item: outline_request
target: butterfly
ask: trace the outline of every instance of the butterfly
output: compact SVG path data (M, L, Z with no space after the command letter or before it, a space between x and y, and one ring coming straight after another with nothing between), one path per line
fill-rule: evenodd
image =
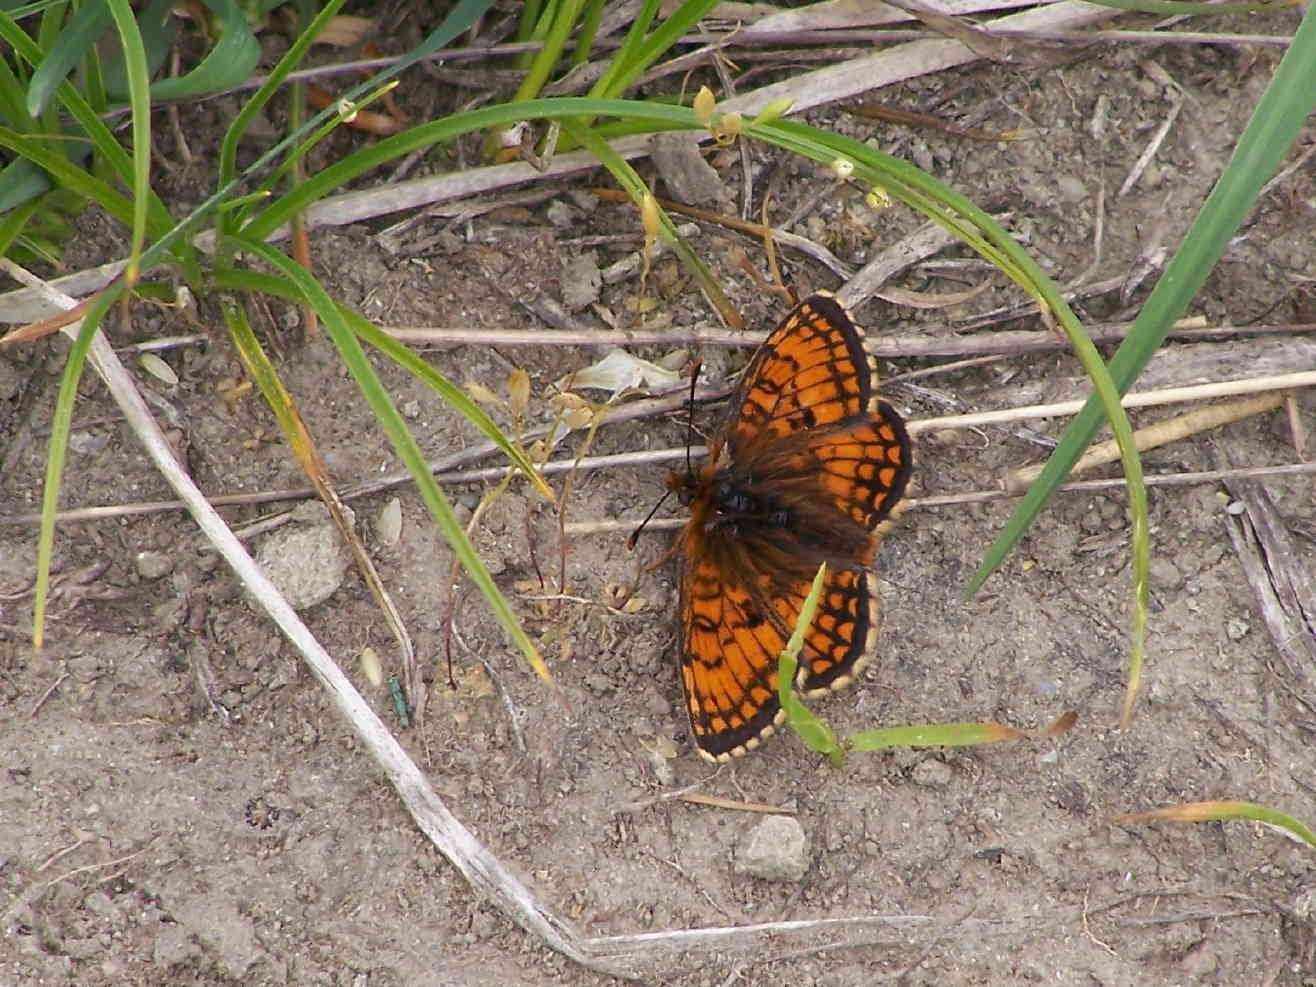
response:
M776 687L778 658L791 634L820 563L829 565L819 604L802 649L796 687L809 696L844 687L872 656L877 638L879 609L875 577L867 569L908 483L911 469L911 444L901 416L877 397L876 365L862 346L862 333L836 298L820 292L799 303L764 341L744 373L723 423L710 441L707 463L699 470L671 474L667 486L691 512L673 547L680 557L680 668L685 701L698 751L708 760L725 761L756 748L784 719Z

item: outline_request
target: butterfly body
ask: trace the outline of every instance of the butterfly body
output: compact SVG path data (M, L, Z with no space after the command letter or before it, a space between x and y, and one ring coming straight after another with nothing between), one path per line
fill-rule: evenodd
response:
M783 718L776 695L776 659L790 635L819 563L829 563L822 601L805 641L797 684L808 694L843 687L870 656L876 643L878 609L874 579L869 571L882 530L904 491L910 470L909 440L898 414L876 399L876 374L859 332L838 302L827 295L814 295L797 306L757 351L732 401L727 420L711 442L708 462L695 474L674 474L667 482L692 513L677 542L681 555L682 681L693 733L701 755L721 761L755 748Z

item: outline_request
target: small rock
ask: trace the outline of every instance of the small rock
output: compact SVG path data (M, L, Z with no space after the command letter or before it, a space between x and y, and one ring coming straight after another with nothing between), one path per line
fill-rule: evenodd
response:
M1169 559L1162 557L1155 557L1149 563L1149 574L1151 583L1159 589L1168 590L1176 590L1183 586L1184 578L1177 566Z
M1241 640L1250 632L1250 626L1246 621L1236 618L1232 618L1227 620L1225 625L1226 633L1229 639L1236 642Z
M76 682L86 684L94 681L101 675L101 668L99 658L93 655L82 655L68 659L67 668L70 675Z
M103 952L104 948L95 937L80 939L65 939L59 944L62 952L66 955L76 960L87 960Z
M806 874L809 864L809 851L807 837L801 825L793 816L768 816L750 830L737 849L734 868L736 873L774 881L798 881Z
M271 534L262 543L256 557L270 579L295 610L303 610L325 601L338 589L345 577L349 562L349 555L332 523L307 526L286 527Z
M0 360L0 400L8 401L17 396L26 377L7 360Z
M582 211L574 206L561 200L555 200L548 205L546 212L546 216L551 225L559 229L566 229L584 217Z
M650 139L650 159L674 199L693 205L722 205L731 201L718 172L703 158L697 134L664 132L653 135Z
M564 305L571 312L580 311L599 299L602 282L602 275L599 268L596 254L592 251L587 251L573 258L564 265L561 279Z
M932 789L941 790L948 787L953 777L953 773L950 767L943 762L934 758L930 758L915 765L911 773L911 777L915 784Z
M1316 924L1316 887L1306 887L1297 893L1294 898L1291 907L1293 917L1303 923L1309 925Z
M186 928L180 925L166 925L154 943L153 957L155 965L162 968L168 968L191 960L201 952L200 948Z
M1209 947L1203 942L1190 949L1179 962L1179 967L1186 973L1199 980L1212 980L1219 967L1219 959L1215 951Z
M168 574L173 570L174 562L172 556L167 553L153 550L145 550L135 554L133 560L136 571L141 578L148 581L154 581Z
M400 540L402 527L402 514L400 500L396 497L392 497L384 506L379 515L376 525L376 532L381 544L390 547L396 546Z

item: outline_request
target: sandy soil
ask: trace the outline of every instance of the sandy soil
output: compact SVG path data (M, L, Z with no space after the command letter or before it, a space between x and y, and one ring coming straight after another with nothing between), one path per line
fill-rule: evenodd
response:
M640 574L638 614L602 607L609 585L635 580L637 563L619 535L575 538L566 557L567 600L546 604L517 596L535 572L526 532L547 575L557 578L556 522L515 485L484 521L476 544L549 660L571 708L565 714L508 646L477 594L464 591L454 634L455 692L447 687L443 628L450 554L408 487L353 504L377 563L415 638L431 689L420 726L400 727L387 689L365 681L356 658L367 644L392 662L389 634L356 573L305 617L467 826L588 935L861 915L910 916L843 950L766 936L753 954L708 952L682 970L654 970L651 983L859 986L901 972L905 984L1310 984L1316 981L1316 859L1308 848L1244 823L1187 827L1111 825L1112 815L1205 798L1253 799L1314 821L1313 680L1295 681L1279 661L1229 538L1231 494L1210 484L1153 491L1153 609L1146 688L1132 732L1115 730L1129 640L1128 524L1122 493L1062 495L982 593L966 604L962 588L1010 510L1004 503L910 510L878 556L885 613L878 660L852 689L816 706L841 732L909 723L988 719L1035 727L1076 709L1078 727L1055 741L853 757L838 771L786 738L721 771L692 754L674 669L675 595L671 566ZM593 984L607 981L542 946L480 899L417 829L321 690L180 513L169 511L62 526L49 646L34 655L29 640L35 528L0 525L0 885L5 916L0 981L17 984ZM1031 138L1000 144L822 112L811 120L894 149L989 208L1012 210L1011 228L1061 282L1123 276L1148 249L1178 243L1279 57L1274 51L1167 47L1090 51L1047 70L980 65L881 93L884 102ZM606 266L637 242L585 246L580 237L637 233L632 213L614 205L580 208L592 175L536 204L417 228L426 245L394 255L379 247L379 225L316 234L316 272L338 298L386 326L541 327L526 305L563 299L566 267L589 250ZM201 301L211 341L165 354L181 381L170 389L147 375L195 479L211 495L303 485L258 397L225 404L222 383L241 374L210 300ZM1311 322L1316 178L1308 164L1267 195L1193 308L1213 323ZM295 313L267 306L263 330L336 478L345 485L397 465L328 343L302 341ZM0 355L0 516L36 510L63 342ZM78 406L62 504L72 508L169 498L99 383L87 380ZM1081 371L1068 355L1028 355L888 387L888 396L910 419L1026 403L1063 390ZM994 489L1005 468L1041 459L1058 423L929 433L917 446L916 496ZM792 809L809 840L810 865L802 880L771 882L740 876L732 866L757 815L656 796L682 788ZM547 422L553 381L602 355L584 348L449 346L426 355L447 376L500 390L513 367L532 374L531 423ZM920 225L900 207L874 213L841 188L818 197L797 226L855 264ZM1276 412L1146 456L1150 473L1210 469L1223 449L1240 465L1293 461L1287 420ZM569 520L640 518L661 494L662 469L580 473ZM709 324L710 314L678 268L664 261L649 284L652 311L627 315L637 280L602 289L608 309L644 328ZM376 362L431 456L474 443L474 431L418 384ZM769 327L782 309L732 265L740 249L764 270L757 244L709 228L698 245L755 327ZM923 311L873 301L856 314L874 332L921 333L1020 297L995 274L986 292L949 310ZM756 180L783 219L832 181L811 167L753 146ZM1189 99L1152 165L1127 195L1116 192L1169 108L1148 60L1180 82ZM686 434L676 418L601 428L595 453L680 446ZM90 214L69 257L71 268L121 255L122 234ZM1316 506L1308 478L1267 482L1283 517L1308 523ZM978 285L988 273L910 273L904 288L944 293ZM824 269L787 253L787 277L800 291L838 285ZM189 331L172 313L143 308L133 338ZM391 496L401 498L402 539L391 547L375 536L376 519ZM416 89L409 98L436 115L463 95ZM1120 301L1107 293L1080 306L1086 320L1117 317ZM207 180L196 171L166 180L186 199ZM485 487L452 485L447 493L469 512ZM237 526L284 508L226 509ZM1230 359L1261 361L1263 343L1240 341ZM1093 229L1104 185L1104 242L1094 259ZM219 109L183 110L197 135ZM1263 17L1267 30L1291 31L1296 13ZM931 364L900 359L882 367L888 377ZM639 554L655 560L667 536L652 535ZM1304 394L1297 411L1311 431L1314 401ZM943 935L915 917L955 921ZM739 188L735 156L722 177ZM676 346L638 348L652 359Z

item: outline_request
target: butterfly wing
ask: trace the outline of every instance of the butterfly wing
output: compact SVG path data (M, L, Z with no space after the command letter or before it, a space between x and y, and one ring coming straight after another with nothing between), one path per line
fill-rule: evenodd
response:
M762 593L752 585L754 578L743 566L696 551L687 551L681 578L682 636L680 650L683 691L694 737L702 756L720 762L754 749L784 718L776 694L776 661L787 639L762 602Z
M879 601L871 574L859 568L828 568L812 624L806 633L801 651L796 686L807 694L818 694L847 686L873 656L876 646L879 623ZM774 614L780 624L793 629L813 584L811 579L776 588L773 603Z
M820 493L838 513L872 534L864 551L852 560L865 565L872 563L879 537L889 526L907 487L912 467L909 439L903 421L893 408L883 402L875 402L875 409L866 415L809 433L805 438L809 470L821 488Z
M689 559L683 569L681 585L683 618L681 652L683 690L694 737L701 754L709 760L724 761L756 748L784 719L777 693L777 664L811 587L812 579L796 581L783 588L773 575L715 563L706 557ZM869 583L874 578L862 569L828 569L814 619L803 645L796 685L810 695L840 688L848 684L873 653L877 637L878 600Z
M772 436L783 437L876 410L876 373L874 361L863 349L861 334L842 305L833 296L820 292L800 302L765 340L745 372L729 413L728 432L732 455L751 442Z

